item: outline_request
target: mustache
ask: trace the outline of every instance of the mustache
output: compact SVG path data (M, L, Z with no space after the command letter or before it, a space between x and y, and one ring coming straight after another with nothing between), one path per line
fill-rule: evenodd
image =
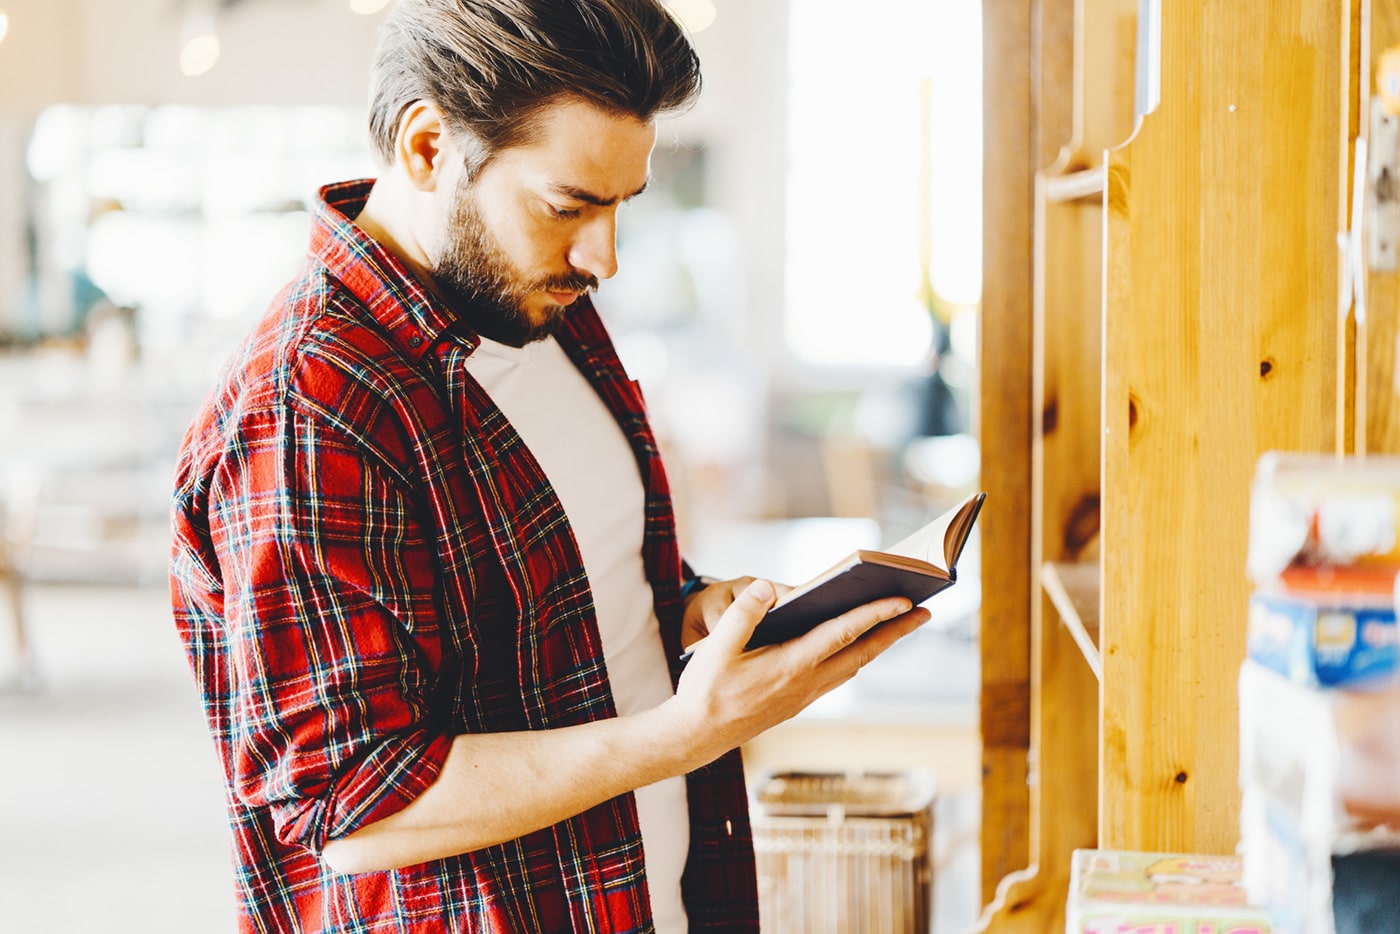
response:
M538 291L571 292L583 293L595 291L599 285L599 280L594 276L579 271L565 276L555 277L542 281L538 287Z

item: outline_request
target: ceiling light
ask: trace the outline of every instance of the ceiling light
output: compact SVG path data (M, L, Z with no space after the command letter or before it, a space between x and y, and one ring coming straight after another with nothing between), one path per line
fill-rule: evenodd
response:
M202 75L211 70L217 62L220 54L220 41L216 35L209 34L194 37L187 41L181 51L180 60L181 70L184 75L191 77Z
M181 26L181 41L180 66L183 74L190 77L202 75L213 69L220 56L220 43L217 30L217 6L214 0L186 0Z
M388 5L389 0L349 0L349 6L352 12L363 15L371 15L380 11Z
M692 35L700 32L712 25L717 17L717 10L713 0L668 0L667 5L672 13Z
M0 9L0 42L3 42L7 34L9 25L9 15L4 11Z

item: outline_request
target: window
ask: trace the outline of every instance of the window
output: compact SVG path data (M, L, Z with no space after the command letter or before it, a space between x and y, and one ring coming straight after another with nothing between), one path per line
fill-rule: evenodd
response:
M791 63L785 336L790 352L800 363L855 366L917 365L927 357L933 335L930 312L949 324L979 301L981 262L981 8L978 0L864 0L855 16L848 0L792 0L790 23Z

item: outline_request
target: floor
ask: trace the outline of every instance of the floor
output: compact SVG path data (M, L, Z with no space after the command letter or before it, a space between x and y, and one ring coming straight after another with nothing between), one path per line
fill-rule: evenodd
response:
M105 931L115 934L220 934L234 931L220 773L161 589L29 587L25 600L40 681L27 691L0 694L0 810L0 929L18 934Z
M165 594L160 588L40 586L27 588L25 599L39 681L23 690L0 690L0 927L17 934L102 931L112 934L220 934L234 930L219 772L178 642L169 619ZM933 857L935 865L934 932L948 934L965 931L975 918L977 876L975 787L955 776L975 773L975 752L960 725L946 755L956 757L938 798ZM822 736L820 716L796 724L784 741L801 747L803 731ZM0 648L0 673L13 664Z

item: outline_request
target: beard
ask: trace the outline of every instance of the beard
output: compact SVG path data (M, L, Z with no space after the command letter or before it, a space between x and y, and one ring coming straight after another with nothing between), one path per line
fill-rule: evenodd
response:
M578 271L532 280L525 279L510 260L484 221L468 185L464 182L458 188L449 223L447 243L431 272L438 287L454 311L481 336L515 347L544 339L554 334L565 317L568 307L556 304L546 306L543 316L535 321L526 309L525 302L530 295L549 291L582 293L595 289L599 281L594 277Z

